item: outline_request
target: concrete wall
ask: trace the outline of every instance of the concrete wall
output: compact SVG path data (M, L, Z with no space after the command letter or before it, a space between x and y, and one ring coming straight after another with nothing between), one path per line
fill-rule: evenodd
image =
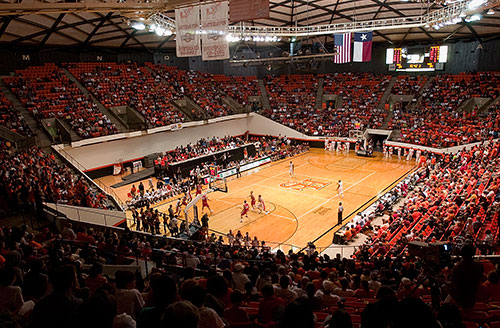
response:
M232 116L236 118L223 120L215 119L208 122L187 122L184 128L174 131L164 131L160 128L149 130L147 135L138 136L121 134L120 139L106 141L101 138L95 138L96 143L84 145L76 144L64 147L60 145L54 149L58 150L62 147L66 153L80 163L82 170L90 170L113 164L122 161L128 161L141 158L151 153L168 151L173 149L177 146L195 142L200 139L214 136L223 137L229 135L233 136L245 134L247 131L253 134L262 135L283 135L293 138L314 139L273 121L258 114L252 113L248 115L244 114ZM94 140L90 139L86 143L90 143Z

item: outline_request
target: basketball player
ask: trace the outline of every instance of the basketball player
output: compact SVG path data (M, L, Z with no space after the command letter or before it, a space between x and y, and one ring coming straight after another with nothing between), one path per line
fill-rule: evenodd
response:
M248 218L249 205L248 204L246 200L244 200L243 205L243 206L240 216L240 223L243 222L243 216L247 217Z
M194 196L200 195L202 192L202 186L201 184L197 184L196 189L196 195Z
M267 212L265 207L265 203L260 194L258 197L258 202L257 206L259 209L261 214L263 211L266 214L270 213L268 212Z
M422 152L419 148L416 152L416 156L415 160L418 162L420 159Z
M292 161L290 161L289 166L289 173L290 177L295 177L294 172L294 165Z
M214 213L213 212L210 207L208 203L208 199L209 200L207 196L205 195L203 195L202 198L202 212L206 206L210 212L210 213Z
M251 191L249 196L251 200L251 204L253 210L254 208L255 210L256 200L253 194L253 191Z
M349 154L350 148L350 142L346 141L345 144L345 153L348 154Z
M340 179L338 182L337 189L338 196L342 198L344 197L343 190L343 183Z
M398 159L401 159L401 147L396 147L398 156Z
M175 213L176 215L180 213L182 204L181 203L181 199L179 198L178 200L177 198L176 207Z
M336 146L336 142L334 141L330 141L330 152L332 152L332 154L335 150Z

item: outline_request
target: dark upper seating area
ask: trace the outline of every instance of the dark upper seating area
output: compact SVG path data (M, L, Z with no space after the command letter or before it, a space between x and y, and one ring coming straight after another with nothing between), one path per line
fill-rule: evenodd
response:
M24 136L28 137L32 136L32 131L30 130L21 114L14 109L12 104L3 93L0 93L0 125L4 126L10 130Z
M7 85L33 115L38 120L49 118L60 118L65 120L75 131L81 138L88 138L112 134L117 132L116 126L98 110L97 105L87 98L69 78L65 75L63 71L54 64L46 64L42 66L36 66L30 67L24 70L17 70L14 77L8 77L3 79Z

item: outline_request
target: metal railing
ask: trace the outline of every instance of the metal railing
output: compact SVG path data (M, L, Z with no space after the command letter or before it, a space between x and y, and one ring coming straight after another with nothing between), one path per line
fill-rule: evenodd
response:
M17 133L10 130L6 127L4 126L0 126L0 138L6 139L7 140L15 144L16 149L25 149L36 145L37 144L35 136L29 137L24 136L20 135Z
M127 218L125 217L114 214L110 211L99 209L86 208L58 203L45 203L45 209L49 209L55 211L64 215L69 219L80 223L87 224L92 224L112 228L116 228L115 224L122 221Z
M422 27L428 28L437 24L455 24L462 21L461 17L467 14L472 14L482 10L494 7L500 4L500 0L490 0L478 6L471 0L460 0L449 4L444 7L419 16L403 17L356 21L355 19L351 22L321 25L303 26L255 26L245 25L243 21L237 25L232 25L228 26L228 33L237 36L301 37L339 33L360 31L383 30ZM175 30L175 20L161 13L156 13L150 17L151 21L167 29ZM200 34L207 31L198 30ZM452 20L459 18L456 22Z
M121 200L112 188L103 182L99 179L93 179L88 176L85 172L87 169L80 163L62 148L64 147L59 145L55 145L51 147L57 152L86 178L102 191L112 198L119 207L122 212L126 208L126 204L123 202Z

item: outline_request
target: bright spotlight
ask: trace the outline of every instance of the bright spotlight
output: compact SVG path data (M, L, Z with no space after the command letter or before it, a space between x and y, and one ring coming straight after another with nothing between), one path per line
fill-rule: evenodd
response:
M144 23L139 22L135 22L131 25L132 27L133 28L137 30L144 30L146 27Z

